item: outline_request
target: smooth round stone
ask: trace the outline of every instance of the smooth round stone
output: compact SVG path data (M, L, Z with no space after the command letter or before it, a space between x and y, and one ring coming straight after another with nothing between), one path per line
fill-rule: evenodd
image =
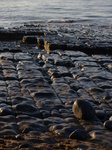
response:
M73 108L72 109L74 114L76 118L81 119L87 120L92 119L94 118L95 114L95 110L94 109L89 102L82 100L76 100L73 105Z
M104 122L104 127L110 130L112 130L112 120L108 120Z
M69 138L73 139L84 140L87 138L87 134L84 130L80 129L76 129L76 130L72 132L69 136Z

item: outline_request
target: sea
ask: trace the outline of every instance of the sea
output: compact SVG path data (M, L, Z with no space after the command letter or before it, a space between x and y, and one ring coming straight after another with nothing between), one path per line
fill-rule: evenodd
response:
M100 24L105 25L112 26L112 0L0 0L0 27L6 27L4 28L19 26L25 23L39 21L57 21L62 22L64 21L77 23L82 24Z

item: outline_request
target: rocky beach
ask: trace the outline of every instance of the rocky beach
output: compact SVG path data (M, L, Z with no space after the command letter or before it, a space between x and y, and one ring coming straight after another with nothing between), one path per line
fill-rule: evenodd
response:
M13 28L0 28L0 150L54 150L108 150L112 149L112 26L100 26L62 22L63 23L48 21L50 22L44 22L26 23L22 26Z

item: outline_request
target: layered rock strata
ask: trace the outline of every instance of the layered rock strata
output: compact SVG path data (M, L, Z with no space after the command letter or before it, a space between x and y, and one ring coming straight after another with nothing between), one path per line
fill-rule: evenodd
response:
M112 149L112 110L112 58L110 54L111 52L111 45L109 45L110 40L108 38L108 45L101 45L102 49L98 52L94 47L90 46L85 53L86 48L82 45L76 46L81 49L65 47L68 44L73 44L71 38L68 37L74 33L71 27L67 28L66 33L64 30L67 25L63 29L61 25L57 26L58 31L50 24L49 33L47 26L42 24L42 26L38 25L31 26L25 25L19 29L22 33L20 34L17 29L8 33L5 30L1 35L0 31L0 105L0 148L5 149L45 149ZM89 120L82 117L75 117L72 109L74 102L77 102L77 99L85 101L90 104L94 112L92 116ZM46 48L46 42L47 36L50 38L54 45L51 50L51 47ZM56 46L53 37L57 37L57 43L61 43L59 47ZM60 39L63 39L66 38L70 40L70 42L65 43ZM85 115L89 116L91 112L89 108ZM64 37L58 38L62 32ZM101 55L97 54L103 50ZM37 34L41 32L41 35ZM24 38L22 43L23 36Z

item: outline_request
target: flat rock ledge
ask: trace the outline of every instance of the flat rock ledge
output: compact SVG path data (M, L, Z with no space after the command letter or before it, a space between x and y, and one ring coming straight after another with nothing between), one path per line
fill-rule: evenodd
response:
M89 25L83 25L63 23L50 23L46 23L24 24L24 26L11 29L0 28L0 150L17 149L42 150L46 149L50 150L61 149L59 150L72 149L111 150L112 148L112 40L112 34L111 27L103 26L98 27Z

